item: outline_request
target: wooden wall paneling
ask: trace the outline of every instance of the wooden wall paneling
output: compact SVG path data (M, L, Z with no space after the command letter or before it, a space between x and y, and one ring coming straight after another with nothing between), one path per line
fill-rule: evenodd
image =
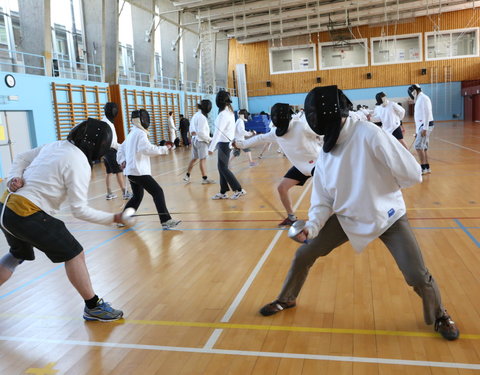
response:
M199 95L186 95L186 104L185 106L186 110L185 117L189 119L190 120L197 111L197 105L202 99L203 98Z
M471 80L479 78L480 57L425 61L425 42L424 33L433 31L436 26L441 25L441 30L455 29L478 26L478 9L445 13L429 17L417 17L414 22L397 23L393 22L387 25L377 25L356 27L352 28L352 39L368 38L368 48L370 48L370 38L385 35L396 35L418 33L422 33L422 48L423 60L419 62L385 65L370 65L366 67L324 70L318 70L318 61L316 71L270 75L269 66L269 42L261 42L243 45L232 39L229 43L229 66L228 71L234 71L236 64L246 64L248 96L258 96L306 92L318 85L315 78L319 75L322 79L321 85L330 85L335 84L344 89L353 89L377 87L386 85L393 86L417 83L422 84L442 82ZM311 35L314 43L330 41L330 35L326 32ZM422 67L429 71L436 70L438 74L438 79L429 74L421 75ZM443 72L446 67L451 67L450 80ZM229 87L233 85L233 77L229 75ZM372 79L365 78L367 73L372 73ZM271 87L266 87L266 81L271 81ZM317 61L319 56L317 47ZM369 65L371 63L369 52Z

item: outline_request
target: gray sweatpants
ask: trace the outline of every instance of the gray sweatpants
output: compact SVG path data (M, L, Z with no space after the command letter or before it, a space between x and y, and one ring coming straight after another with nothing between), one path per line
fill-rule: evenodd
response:
M444 309L441 302L440 292L434 279L425 266L421 252L405 214L399 219L385 232L379 237L389 250L394 258L406 281L422 299L423 305L424 319L426 324L433 324L436 318L442 316ZM341 226L336 215L332 215L316 237L309 243L301 246L296 253L280 294L277 299L284 302L295 301L306 279L310 268L319 257L325 256L348 240L347 236Z

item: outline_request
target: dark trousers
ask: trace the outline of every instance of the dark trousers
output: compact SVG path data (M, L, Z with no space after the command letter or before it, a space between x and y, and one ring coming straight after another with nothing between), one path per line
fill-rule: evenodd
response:
M186 132L181 132L182 141L184 146L186 146L190 145L190 142L188 136L188 131Z
M128 178L131 184L132 191L133 195L126 205L124 209L132 207L137 210L143 198L145 190L151 195L154 201L161 223L163 223L171 219L171 217L166 206L165 198L163 190L153 177L150 175L134 176L129 174Z
M434 279L425 266L421 252L405 214L379 237L386 246L395 260L406 281L422 299L423 305L424 319L426 324L433 324L436 318L442 315L444 311L439 290ZM316 237L309 243L301 246L297 251L278 299L285 302L295 301L307 277L310 268L319 257L326 256L333 250L349 240L343 230L336 215L332 215Z
M228 168L230 154L231 150L230 150L228 142L218 142L218 168L220 180L220 193L224 194L230 190L237 191L241 191L242 187L232 172Z

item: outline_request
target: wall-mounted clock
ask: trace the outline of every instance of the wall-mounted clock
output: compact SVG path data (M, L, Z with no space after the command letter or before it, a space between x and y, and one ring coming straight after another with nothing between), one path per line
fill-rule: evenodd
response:
M15 86L16 82L15 77L13 75L9 74L8 73L5 77L5 84L9 87L11 88Z

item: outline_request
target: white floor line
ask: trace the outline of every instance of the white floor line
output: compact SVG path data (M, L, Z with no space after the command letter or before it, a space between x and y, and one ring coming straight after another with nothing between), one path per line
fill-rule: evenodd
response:
M480 151L469 148L452 142L439 138L434 137L436 138L435 139L439 140L446 143L456 146L460 148L462 148L473 152L476 153L480 154Z
M225 314L220 321L220 322L224 323L229 321L238 307L260 270L263 266L279 239L284 230L279 230L275 235L271 242L256 265L232 303ZM206 346L208 343L209 348L213 348L220 335L224 331L221 329L216 329L212 334L208 340ZM311 179L305 187L303 192L297 201L293 209L295 212L299 206L306 194L310 191Z
M183 347L133 344L70 340L65 340L0 336L0 341L30 343L52 344L91 347L104 347L122 349L151 350L153 351L176 352L190 353L211 354L245 356L274 358L305 359L323 361L382 364L392 365L447 368L480 370L480 364L427 361L380 358L365 357L339 356L320 355L289 353L248 351L240 350L228 350L205 348Z

